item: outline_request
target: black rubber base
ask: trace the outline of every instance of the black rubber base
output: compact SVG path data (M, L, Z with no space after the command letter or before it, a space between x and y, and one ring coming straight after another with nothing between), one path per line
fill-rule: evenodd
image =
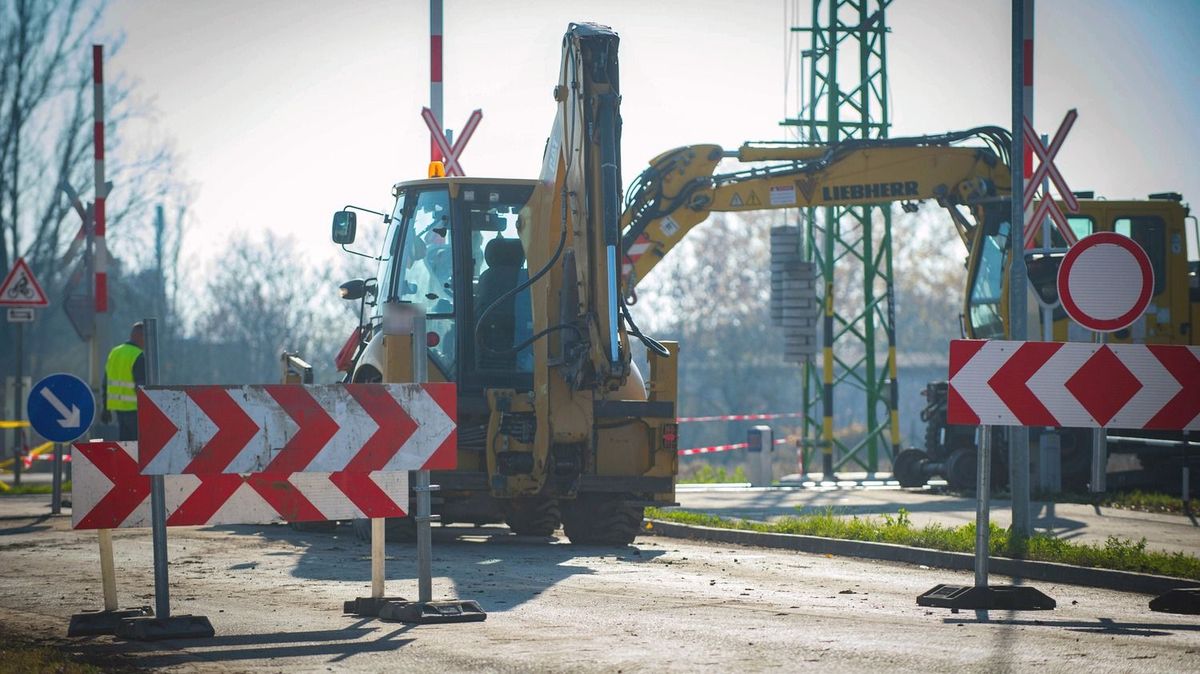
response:
M1053 610L1056 606L1056 601L1038 590L1028 586L1002 586L990 585L985 587L948 585L940 584L918 597L917 604L923 606L956 609L991 610Z
M71 616L67 636L72 637L79 636L110 635L116 634L117 628L121 621L128 618L152 616L154 611L148 605L139 608L119 609L111 611L87 611Z
M1181 614L1200 615L1200 588L1185 588L1172 590L1157 597L1149 602L1149 608L1154 611L1161 612Z
M389 602L408 602L404 597L383 597L379 598L365 597L359 597L343 603L343 613L348 614L352 614L367 617L377 617L382 607Z
M380 610L378 616L381 620L418 624L427 624L477 622L486 620L487 615L477 602L470 600L446 600L444 601L418 602L388 602Z
M206 616L180 615L166 618L144 617L129 618L121 621L116 631L117 636L127 639L142 641L154 641L172 639L211 638L216 632Z

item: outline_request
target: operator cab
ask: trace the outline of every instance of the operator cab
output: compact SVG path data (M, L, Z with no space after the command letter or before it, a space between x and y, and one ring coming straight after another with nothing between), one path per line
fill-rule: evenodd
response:
M446 381L459 382L460 388L507 387L528 390L532 387L532 318L529 288L518 289L530 276L518 230L528 216L526 206L534 187L535 181L458 178L441 178L396 184L392 191L396 199L380 256L375 324L380 324L384 302L410 302L426 310L430 362Z

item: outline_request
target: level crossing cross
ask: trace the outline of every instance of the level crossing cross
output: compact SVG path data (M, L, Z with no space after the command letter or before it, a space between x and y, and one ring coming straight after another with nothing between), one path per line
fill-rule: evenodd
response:
M478 109L472 112L459 134L458 139L451 145L447 140L444 132L439 122L428 107L422 109L421 115L430 131L434 142L439 149L444 159L446 174L450 176L461 176L466 175L459 160L466 145L482 117L482 112Z
M1026 182L1023 197L1024 208L1027 212L1033 202L1038 187L1047 177L1053 183L1070 211L1077 212L1079 208L1078 200L1070 189L1054 161L1077 117L1077 110L1071 109L1066 115L1049 146L1042 143L1028 118L1024 119L1023 132L1025 143L1039 159L1039 165ZM1074 245L1078 240L1057 203L1047 191L1032 216L1026 223L1023 232L1026 249L1032 248L1035 237L1046 217L1050 217L1060 231L1068 245Z

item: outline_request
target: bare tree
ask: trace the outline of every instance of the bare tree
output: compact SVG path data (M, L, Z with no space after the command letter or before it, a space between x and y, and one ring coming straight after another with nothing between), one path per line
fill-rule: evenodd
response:
M243 236L230 242L224 255L216 260L203 293L204 308L198 317L194 336L185 352L178 354L180 359L196 360L180 381L235 383L273 383L279 380L279 356L283 349L298 350L315 365L319 379L332 380L332 358L352 328L352 306L338 298L335 281L325 266L300 263L306 257L299 253L294 241L266 231L258 241ZM195 356L205 353L213 357L207 362Z
M54 304L59 304L63 282L76 263L64 264L63 254L81 225L61 187L64 183L73 186L85 201L94 199L92 43L104 44L106 58L119 50L121 38L100 32L108 0L0 0L0 273L10 268L18 256L26 258ZM124 77L109 72L105 85L106 178L115 185L107 200L108 239L110 252L109 279L113 308L141 314L138 298L149 293L142 285L155 279L140 273L157 262L140 253L156 249L148 243L155 235L151 206L166 202L172 210L187 204L187 189L174 172L171 145L144 133L126 133L132 121L148 120L149 107L139 102ZM57 305L32 325L30 364L33 375L48 369L81 370L86 357ZM14 331L4 322L0 326L0 352L10 353ZM181 219L168 228L166 250L177 252ZM0 375L10 372L15 359L0 359ZM173 279L173 263L164 272L168 283Z

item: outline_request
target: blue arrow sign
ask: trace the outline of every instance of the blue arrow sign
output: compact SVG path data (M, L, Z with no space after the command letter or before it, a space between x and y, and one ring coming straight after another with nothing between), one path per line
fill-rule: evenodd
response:
M47 439L54 442L70 442L81 436L91 425L95 415L95 402L91 390L85 382L70 374L59 373L47 376L32 387L27 402L27 417L34 430Z

